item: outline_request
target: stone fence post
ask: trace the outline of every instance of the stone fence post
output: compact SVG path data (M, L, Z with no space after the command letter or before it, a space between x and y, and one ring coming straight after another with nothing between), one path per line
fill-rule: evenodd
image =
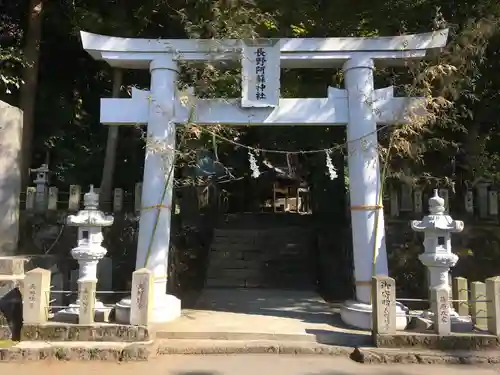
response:
M486 287L485 283L481 282L471 282L471 300L470 307L472 320L476 328L483 330L487 330L488 326L487 317L488 319L487 304Z
M372 320L373 318L372 327L372 333L376 335L379 334L396 334L396 296L395 279L385 276L374 276L372 279Z
M94 323L95 308L96 294L96 288L97 280L86 280L82 281L78 281L79 288L78 295L78 299L80 302L79 311L79 315L78 320L80 324L90 325Z
M494 277L486 279L486 297L488 301L487 304L487 316L488 314L487 324L489 333L498 337L500 336L500 277Z
M131 301L130 320L130 325L143 326L148 326L152 316L153 306L153 296L154 276L152 271L144 268L133 272L132 281Z
M432 312L434 315L434 331L440 336L451 335L451 316L450 312L451 308L450 299L450 292L448 287L444 286L440 286L431 288L431 299L430 303Z
M26 260L25 258L17 257L6 257L0 256L0 298L1 298L10 291L15 288L18 287L22 294L23 288L23 282L25 275L24 267Z
M469 306L468 302L469 298L468 287L468 279L461 277L455 277L452 282L452 286L453 294L452 292L453 299L462 301L464 302L460 302L456 301L453 303L455 311L457 312L460 317L469 317Z
M50 290L51 272L48 270L40 268L36 268L26 273L24 281L23 304L23 318L24 324L42 324L46 323L48 319L49 299Z

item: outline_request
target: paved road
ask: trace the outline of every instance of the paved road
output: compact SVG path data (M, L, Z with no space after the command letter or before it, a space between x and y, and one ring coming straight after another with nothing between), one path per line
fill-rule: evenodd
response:
M22 375L126 375L426 375L430 374L443 375L464 375L473 373L475 375L500 375L500 367L475 367L464 365L447 366L429 365L363 365L344 358L320 356L251 355L186 356L164 356L147 362L135 363L80 362L41 362L0 364L0 373Z

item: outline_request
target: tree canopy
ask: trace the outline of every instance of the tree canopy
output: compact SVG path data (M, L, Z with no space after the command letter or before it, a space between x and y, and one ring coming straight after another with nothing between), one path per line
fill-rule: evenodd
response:
M380 134L381 146L386 153L392 136L389 176L397 178L407 176L413 180L432 184L453 181L457 190L482 178L494 181L498 179L499 120L495 110L500 107L498 67L500 4L494 0L458 0L454 2L439 0L375 0L368 2L354 2L346 0L277 0L272 2L255 0L110 0L106 1L92 0L23 0L3 3L0 39L0 99L22 108L27 116L31 113L25 140L27 164L36 166L45 160L47 152L60 185L100 183L108 130L99 123L99 98L112 96L112 69L104 63L95 61L81 48L79 30L122 37L181 38L323 37L344 36L386 36L430 31L445 27L451 28L449 45L439 59L415 66L377 71L377 86L394 85L403 91L409 87L441 98L448 105L441 105L432 122L404 128L394 135L395 129L387 129ZM213 129L218 132L258 147L288 150L317 149L345 142L343 132L332 128L312 129L280 128ZM118 138L114 186L127 187L142 179L144 143L138 127L121 127ZM342 87L342 73L335 69L289 70L283 72L282 86L283 96L324 97L328 85ZM181 78L185 83L194 84L202 95L229 97L239 92L239 71L218 71L209 64L203 68L184 66ZM216 150L220 158L240 175L249 174L246 152L209 134L189 136L182 148ZM149 78L147 72L125 71L120 95L126 95L132 85L147 87ZM324 155L309 157L308 164L324 163Z

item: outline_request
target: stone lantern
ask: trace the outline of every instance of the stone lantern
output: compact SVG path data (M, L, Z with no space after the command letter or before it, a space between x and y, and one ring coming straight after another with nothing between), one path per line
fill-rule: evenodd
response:
M49 175L50 171L47 164L42 164L39 168L33 169L29 169L30 174L35 172L36 176L33 182L35 183L36 187L35 202L35 206L38 211L43 211L47 208L48 196Z
M79 277L78 282L93 280L97 281L97 266L100 260L106 255L107 251L101 244L103 240L102 227L112 226L114 219L112 216L106 216L102 211L98 210L99 195L94 191L93 185L90 185L90 191L84 195L84 209L79 211L76 215L69 215L67 219L67 225L78 227L78 246L71 250L71 254L74 259L78 261L79 267ZM78 316L80 303L78 299L75 304L71 304L67 309L61 311L56 315L74 315ZM96 311L107 312L110 308L105 307L101 302L95 301L95 307Z
M415 220L411 222L411 228L415 231L424 233L424 253L419 255L419 259L428 270L429 280L429 288L439 287L448 289L451 295L449 276L450 268L455 266L459 259L457 255L452 252L451 239L451 234L462 232L464 228L464 221L454 220L449 215L445 214L445 200L438 195L437 188L434 192L434 196L429 199L429 215L425 216L421 221ZM460 318L456 312L450 306L450 315L452 318L452 323L468 323L468 319ZM426 311L423 315L424 318L432 318L432 313Z
M453 220L450 216L445 213L444 199L439 197L437 188L434 192L434 196L429 199L429 210L430 214L426 216L420 221L415 220L411 222L411 228L415 231L424 232L424 253L419 256L419 260L429 269L429 287L443 287L450 288L449 281L449 270L458 262L458 256L452 252L451 243L451 233L456 233L460 232L464 229L464 225L463 221Z

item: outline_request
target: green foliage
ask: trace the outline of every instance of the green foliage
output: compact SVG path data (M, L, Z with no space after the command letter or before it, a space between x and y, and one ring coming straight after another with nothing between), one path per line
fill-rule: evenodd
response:
M43 163L48 148L56 180L52 182L64 190L70 184L100 184L107 131L99 122L99 98L111 96L111 68L94 60L80 47L79 30L125 37L180 38L329 37L390 35L431 31L447 26L451 28L450 43L441 57L418 65L410 64L400 68L380 69L376 72L377 87L394 85L397 93L438 97L440 101L432 101L433 121L417 121L380 132L382 160L388 160L388 177L422 184L453 184L461 201L460 192L480 178L499 181L500 119L496 113L500 105L499 51L500 41L498 26L500 6L497 0L374 0L370 2L292 0L265 1L261 0L111 0L47 1L44 12L38 87L35 118L34 165ZM256 147L289 150L326 148L345 143L344 130L339 128L258 127L241 129L212 127L211 131ZM0 95L11 93L8 100L15 105L21 79L23 38L27 23L27 1L10 1L0 21ZM178 131L180 155L177 163L180 177L183 168L193 165L199 150L216 150L219 159L239 177L249 173L246 152L196 129L185 127ZM209 63L203 66L183 64L180 86L193 85L201 97L238 97L240 92L240 69L221 70L218 66ZM132 191L133 184L142 178L144 143L141 129L123 126L120 130L114 184ZM284 70L281 85L285 97L325 97L328 85L342 87L343 75L336 69ZM330 183L325 179L324 155L310 155L301 159L318 191L326 191ZM148 72L129 72L124 75L124 91L130 90L131 85L149 86ZM337 196L344 193L342 185L335 194L326 194L322 206L333 207L338 203ZM284 156L277 156L271 163L285 164ZM336 155L338 166L342 165L342 156Z
M22 57L21 48L22 31L18 20L16 16L16 12L10 7L6 7L3 14L0 15L0 99L5 94L9 95L18 90L22 82L20 75L20 69L26 64Z
M2 61L0 71L0 90L4 91L6 94L10 94L14 91L19 89L22 82L20 77L17 72L24 64L24 61L16 48L12 47L4 48L0 47L0 60Z
M396 147L391 163L391 176L400 177L404 168L411 167L415 178L436 183L435 177L473 181L478 177L497 179L496 160L498 122L494 112L498 105L497 53L499 42L496 30L499 5L493 0L470 1L461 0L457 6L442 1L378 0L356 6L346 0L338 0L320 3L307 0L280 0L273 2L238 0L110 1L83 0L77 2L66 0L47 4L41 49L39 92L37 98L35 148L38 152L34 164L42 162L47 148L51 149L51 164L56 167L59 184L99 182L107 131L98 123L99 97L109 97L111 88L110 69L101 63L93 61L81 48L78 32L82 30L110 35L173 38L252 38L260 36L318 37L331 36L367 36L422 32L443 26L445 21L452 29L451 44L457 47L440 61L461 67L447 82L433 82L434 92L456 101L452 108L441 114L439 122L410 138L412 154ZM286 149L320 148L344 141L342 134L330 129L252 129L214 128L213 131L264 147ZM22 29L27 18L25 1L12 6L3 30L10 30L8 44L2 43L0 71L0 84L4 91L15 91L20 83ZM239 95L240 70L221 70L209 64L203 67L186 65L182 68L181 83L196 86L198 95L205 97L233 97ZM284 95L321 97L325 95L327 85L342 85L342 75L333 69L303 71L297 70L284 71L282 84ZM143 146L138 130L121 128L116 179L121 184L130 179L129 170L139 171L134 178L140 180ZM220 155L236 165L246 165L245 153L234 153L234 148L226 144L214 144L212 137L207 135L187 136L180 134L187 141L179 146L187 156L184 165L193 161L192 149L217 147ZM378 70L377 81L380 86L392 84L398 89L413 84L415 68ZM125 78L126 84L147 84L147 73L130 72ZM79 174L80 165L85 165L91 173ZM457 176L457 170L464 171L463 176ZM457 155L471 155L458 160Z

